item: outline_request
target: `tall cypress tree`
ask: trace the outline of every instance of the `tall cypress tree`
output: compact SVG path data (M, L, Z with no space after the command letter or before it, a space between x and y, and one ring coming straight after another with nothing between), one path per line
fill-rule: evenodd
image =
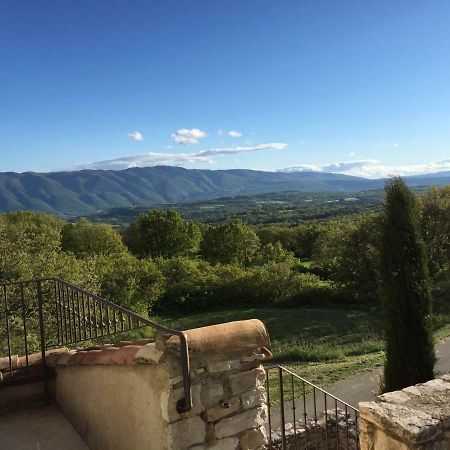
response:
M382 226L380 255L381 259L381 291L385 321L386 357L384 372L384 392L396 390L432 379L435 360L434 345L431 329L431 319L432 303L424 244L420 233L418 215L415 198L401 178L394 178L385 185L386 196Z

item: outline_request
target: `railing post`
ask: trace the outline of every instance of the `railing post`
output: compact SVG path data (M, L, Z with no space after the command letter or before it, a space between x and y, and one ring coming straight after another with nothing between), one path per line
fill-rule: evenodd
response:
M285 422L284 399L284 393L283 376L283 372L282 367L278 366L279 381L280 403L280 413L281 427L282 445L282 449L285 450L286 446L286 435Z
M44 392L47 403L49 401L48 382L48 377L46 361L46 351L45 330L43 310L43 300L42 283L41 279L36 281L38 306L39 322L40 337L41 353L42 361L44 369Z
M185 396L184 399L179 400L177 404L177 411L180 413L186 412L192 409L193 405L191 388L190 371L189 351L187 337L182 331L179 336L180 340L180 347L182 368L183 378L184 392Z

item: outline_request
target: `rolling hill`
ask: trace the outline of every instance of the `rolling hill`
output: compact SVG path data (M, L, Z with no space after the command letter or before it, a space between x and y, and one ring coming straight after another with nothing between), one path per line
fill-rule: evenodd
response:
M374 180L337 174L314 172L290 173L243 170L202 170L165 166L134 168L119 171L105 170L87 170L67 172L36 173L32 172L18 173L8 172L0 173L0 212L15 210L34 210L69 217L93 214L110 208L131 206L191 202L213 199L219 197L289 191L318 192L358 192L382 187L384 180ZM410 177L407 182L412 186L436 184L450 184L450 173Z

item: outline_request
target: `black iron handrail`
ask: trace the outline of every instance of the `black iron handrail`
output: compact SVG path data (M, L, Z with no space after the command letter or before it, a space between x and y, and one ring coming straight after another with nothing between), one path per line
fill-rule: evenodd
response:
M322 412L325 422L324 429L326 449L331 441L328 424L330 417L328 406L335 412L335 423L334 427L336 443L336 448L359 449L359 430L358 426L359 412L357 408L342 400L316 385L310 382L291 370L281 365L274 365L265 367L266 372L268 415L269 449L276 448L284 449L298 447L297 440L300 434L299 425L302 425L305 448L311 448L315 445L316 449L323 448L323 443L319 447L318 424L319 418L318 414ZM277 382L273 388L278 389L279 399L279 419L280 427L274 430L274 412L271 407L271 383L274 379L269 376L276 371ZM339 442L339 406L344 409L343 414L345 433L342 447ZM286 431L286 407L291 410L292 428L292 435L288 437ZM349 420L353 415L354 421L354 446L350 442L352 438L350 434L351 425ZM323 399L324 410L318 411L318 395ZM315 442L308 443L308 433L313 434ZM279 432L281 435L278 439L274 439L274 434ZM308 415L312 421L312 429L308 423ZM298 419L300 415L304 417L299 423ZM304 411L298 415L297 410ZM296 391L296 383L300 385ZM286 394L290 397L286 400ZM307 411L312 409L311 414ZM288 441L292 442L290 447ZM288 384L284 385L286 380Z
M11 344L10 310L8 290L13 286L19 287L17 307L20 311L22 323L23 344L26 367L29 367L29 349L25 295L23 290L29 286L35 286L37 303L38 323L42 360L45 369L45 361L46 351L51 348L75 344L138 329L147 326L164 334L178 336L180 340L180 350L184 391L184 398L177 403L178 412L189 411L192 407L192 399L190 377L190 366L188 342L185 332L161 325L69 282L55 277L45 277L36 279L4 283L0 283L3 293L3 301L7 340L7 349L9 364L9 371L12 376L13 370ZM54 296L54 303L50 306L44 302L43 283L51 283ZM51 319L56 327L56 341L47 341L46 326ZM51 318L46 315L45 307L49 310Z

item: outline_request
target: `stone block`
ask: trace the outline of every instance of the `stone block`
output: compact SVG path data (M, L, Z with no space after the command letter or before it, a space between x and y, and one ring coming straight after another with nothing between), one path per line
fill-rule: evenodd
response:
M208 372L213 373L224 372L234 370L236 370L240 368L241 364L240 360L229 360L231 361L226 361L212 362L208 363L206 367Z
M382 401L383 402L388 402L394 404L401 404L407 402L411 398L406 392L400 391L392 391L394 392L389 392L378 396L378 399Z
M201 395L202 401L205 408L211 408L219 405L221 400L223 400L224 396L224 388L221 383L213 382L207 382L203 387Z
M205 448L208 450L237 450L239 445L239 439L236 437L232 437L228 438L217 440L212 443Z
M193 404L193 408L191 410L181 414L178 413L176 407L178 400L184 398L184 390L182 387L170 390L169 392L163 392L161 395L161 405L167 405L167 408L163 407L163 419L169 422L173 422L183 418L191 417L202 413L204 409L201 399L201 394L202 384L196 384L191 386Z
M206 415L208 422L214 422L222 418L230 415L236 412L240 409L240 397L233 397L227 402L225 402L214 407L206 410Z
M253 390L260 386L264 384L265 378L265 371L261 366L252 370L244 372L238 373L229 377L229 384L231 391L233 395L237 395L245 392Z
M231 417L225 417L215 424L215 435L217 439L220 439L236 435L243 431L263 426L265 422L267 414L266 412L266 408L262 407L257 409L247 411Z
M206 423L198 416L194 416L194 417L183 419L168 425L169 448L176 449L187 448L196 444L201 444L205 442L206 434Z
M259 386L256 390L250 391L245 393L241 395L241 404L243 409L247 409L254 408L266 404L267 398L266 390L264 386Z
M164 353L156 348L155 342L152 342L141 347L138 351L135 356L135 362L143 364L156 364L160 363Z
M258 427L260 428L245 431L242 435L240 441L240 450L254 450L259 448L267 444L267 436L266 431L264 426Z

